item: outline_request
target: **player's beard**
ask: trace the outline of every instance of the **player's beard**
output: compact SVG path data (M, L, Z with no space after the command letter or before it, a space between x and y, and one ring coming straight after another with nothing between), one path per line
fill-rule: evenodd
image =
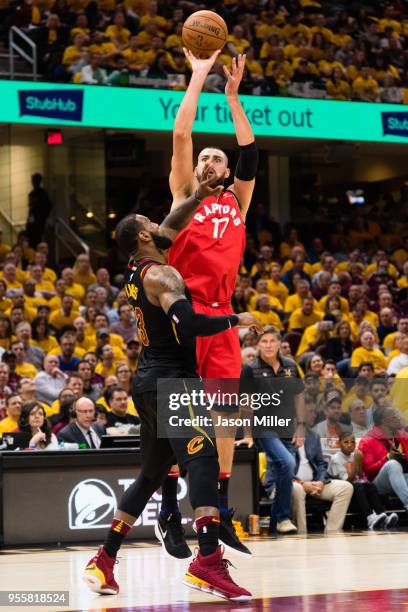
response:
M167 250L172 246L173 242L171 239L166 236L161 235L157 234L151 233L152 238L155 245L157 249L163 251Z
M210 185L213 189L214 188L218 186L224 186L225 177L222 176L218 177L214 174L214 180L212 180ZM201 182L202 180L202 172L199 176L198 173L196 176L198 181Z

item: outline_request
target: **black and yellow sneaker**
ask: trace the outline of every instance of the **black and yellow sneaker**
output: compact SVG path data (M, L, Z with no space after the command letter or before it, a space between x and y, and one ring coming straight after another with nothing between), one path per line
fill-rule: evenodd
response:
M171 557L181 560L192 557L192 553L186 542L185 537L184 530L181 523L181 514L177 512L169 515L166 520L159 515L158 519L155 525L155 534L157 538L161 543L166 554Z
M234 510L230 509L227 513L223 513L220 515L219 536L219 542L232 552L242 555L248 556L252 555L251 551L240 541L236 533L233 523Z

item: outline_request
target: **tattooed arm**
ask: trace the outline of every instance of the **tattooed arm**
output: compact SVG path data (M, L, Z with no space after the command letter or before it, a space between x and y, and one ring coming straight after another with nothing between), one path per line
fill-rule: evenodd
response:
M152 266L148 271L143 282L147 297L155 306L160 306L175 325L177 330L184 336L211 336L238 325L247 327L252 326L260 332L262 328L254 317L248 313L235 314L223 316L209 316L195 313L185 294L185 284L180 274L172 266Z

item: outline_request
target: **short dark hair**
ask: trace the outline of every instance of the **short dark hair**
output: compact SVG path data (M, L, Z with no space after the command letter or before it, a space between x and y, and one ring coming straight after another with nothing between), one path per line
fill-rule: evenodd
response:
M113 398L115 393L118 392L123 392L127 394L126 390L124 388L117 385L113 385L109 387L108 388L105 393L105 399L108 404L110 403L110 402Z
M371 382L370 389L371 389L376 385L380 385L388 389L388 383L386 378L374 377Z
M115 230L115 238L119 248L119 250L125 252L129 256L135 253L138 248L138 234L142 229L143 227L134 214L127 216L118 223Z
M339 441L341 441L348 438L354 438L355 440L355 436L353 432L351 431L349 431L345 430L347 431L342 431L339 435Z
M367 367L368 367L373 371L374 371L374 367L372 363L370 362L362 362L358 368L357 372L360 373L362 368Z

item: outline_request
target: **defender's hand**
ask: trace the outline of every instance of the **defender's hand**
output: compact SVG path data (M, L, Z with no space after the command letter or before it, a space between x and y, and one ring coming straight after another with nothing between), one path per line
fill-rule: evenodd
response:
M211 167L210 164L206 164L202 173L201 179L196 193L199 200L203 200L207 197L212 196L218 197L223 190L223 185L212 186L218 179L214 171Z
M234 57L232 60L232 66L231 73L224 64L223 68L227 80L225 91L226 96L232 96L238 94L239 87L243 77L245 67L246 55L239 54L237 58Z
M241 327L249 327L255 330L259 334L263 332L263 327L257 319L253 315L248 312L244 312L237 315L239 319L238 326Z
M206 77L208 75L221 51L222 50L216 50L209 58L205 59L201 59L196 57L191 51L186 48L183 48L184 53L191 66L193 73Z

